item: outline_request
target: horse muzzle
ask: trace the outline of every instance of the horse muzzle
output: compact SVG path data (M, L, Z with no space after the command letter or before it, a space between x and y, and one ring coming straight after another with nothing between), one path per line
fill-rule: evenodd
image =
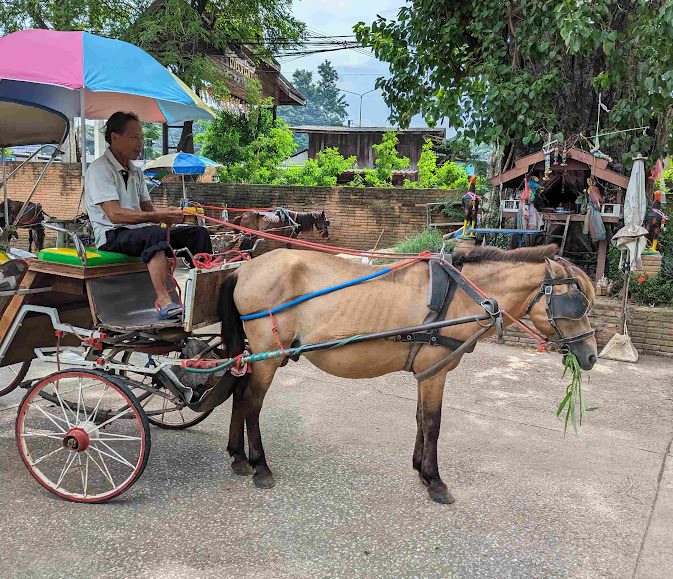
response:
M586 371L592 370L597 360L597 351L596 347L586 340L571 343L567 346L570 352L574 354L578 361L581 368ZM565 364L567 353L563 355L563 363Z

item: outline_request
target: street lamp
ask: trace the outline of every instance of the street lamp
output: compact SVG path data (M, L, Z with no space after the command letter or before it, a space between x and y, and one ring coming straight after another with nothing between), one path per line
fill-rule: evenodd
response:
M372 89L363 93L358 93L351 91L350 91L343 89L337 89L343 92L348 93L356 95L360 97L360 102L359 121L359 125L361 128L362 124L362 104L363 96L370 93L378 89Z

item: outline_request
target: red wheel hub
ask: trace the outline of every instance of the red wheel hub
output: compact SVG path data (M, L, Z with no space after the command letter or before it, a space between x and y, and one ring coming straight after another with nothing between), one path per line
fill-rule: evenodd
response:
M90 441L88 433L84 430L77 427L73 427L64 435L63 444L66 451L73 452L84 452L89 446Z

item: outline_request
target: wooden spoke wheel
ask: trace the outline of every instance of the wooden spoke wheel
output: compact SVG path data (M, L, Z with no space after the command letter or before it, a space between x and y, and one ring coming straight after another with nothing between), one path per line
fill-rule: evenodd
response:
M171 397L169 399L159 394L150 393L140 388L133 389L133 392L137 397L151 424L163 429L185 429L200 423L212 413L213 409L202 412L192 410L186 406L179 408L179 401L173 398L172 393L156 382L153 387L160 387L160 392ZM124 363L131 361L138 365L144 365L148 360L148 355L126 351L122 357ZM135 381L151 384L151 380L147 377L125 373L127 377ZM180 352L173 352L167 356L177 358L181 356Z
M137 399L119 378L86 370L72 369L53 374L36 383L27 393L20 406L16 421L16 440L22 458L32 476L49 491L70 501L95 503L110 500L127 490L141 475L149 458L150 446L149 423Z
M0 397L8 394L18 387L19 385L24 379L31 366L31 361L27 361L0 367Z

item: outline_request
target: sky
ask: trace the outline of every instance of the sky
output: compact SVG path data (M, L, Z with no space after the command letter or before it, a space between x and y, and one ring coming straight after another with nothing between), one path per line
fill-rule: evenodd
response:
M293 7L294 16L305 23L312 31L334 36L353 34L353 26L360 21L370 24L380 15L385 18L394 19L400 7L404 6L405 0L294 0ZM361 94L374 88L377 77L388 75L388 66L374 57L351 50L343 50L301 57L295 60L281 59L282 73L290 80L295 69L306 69L316 73L318 65L327 58L339 72L339 88ZM381 95L381 91L377 89L362 98L362 126L390 126L388 119L390 112ZM349 117L356 126L359 121L360 97L352 94L345 93ZM427 125L421 118L417 116L410 125L416 127Z

